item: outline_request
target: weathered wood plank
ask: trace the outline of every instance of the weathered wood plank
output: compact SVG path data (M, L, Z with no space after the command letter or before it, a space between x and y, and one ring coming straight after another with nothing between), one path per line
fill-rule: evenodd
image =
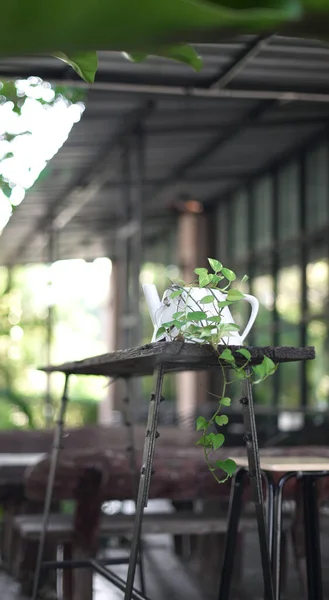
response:
M225 533L227 528L227 519L222 517L210 516L206 514L194 514L189 512L145 514L143 518L143 535L150 535L166 534L175 535L203 535L215 533ZM99 529L99 534L107 536L116 535L128 535L132 533L134 519L134 515L128 514L120 514L116 515L103 515L100 520ZM71 541L74 531L74 521L72 516L68 515L52 514L50 518L47 533L50 539L54 538L62 542ZM23 538L32 539L39 539L43 524L43 515L31 515L18 516L14 521L14 526ZM240 520L240 529L244 531L252 531L256 525L253 517L245 517ZM286 527L289 520L285 520Z
M173 372L199 370L219 367L217 354L211 346L191 343L171 342L158 342L140 347L123 350L60 365L41 367L44 372L62 372L68 374L98 375L112 377L122 377L150 375L160 365L165 365L165 372ZM287 347L247 347L251 354L251 364L259 364L266 355L276 363L311 360L315 358L315 352L314 347L299 348ZM236 352L241 346L229 346L237 360L243 363L244 359Z

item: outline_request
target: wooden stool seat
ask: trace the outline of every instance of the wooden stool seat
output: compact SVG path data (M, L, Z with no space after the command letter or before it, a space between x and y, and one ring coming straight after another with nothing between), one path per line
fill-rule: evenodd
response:
M320 472L329 470L329 458L313 456L289 456L285 457L275 456L260 456L260 464L261 470L281 473L294 472ZM244 457L238 457L234 459L238 467L248 468L248 459Z

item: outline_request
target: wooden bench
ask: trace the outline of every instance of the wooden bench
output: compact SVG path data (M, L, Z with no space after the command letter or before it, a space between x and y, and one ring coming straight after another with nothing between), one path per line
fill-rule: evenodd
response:
M178 513L157 513L144 515L142 531L144 535L168 534L173 535L203 535L211 533L225 533L227 524L226 519L188 512L180 512ZM134 515L117 514L115 515L103 515L100 522L99 537L122 535L127 535L131 533L134 521ZM72 541L74 528L72 515L52 514L49 520L47 531L47 538L54 539L59 543ZM43 515L19 515L14 520L14 530L24 539L37 540L40 536L43 524ZM241 520L241 530L245 531L254 529L254 520L248 517Z
M202 513L198 514L190 512L164 513L145 513L142 530L143 536L163 534L188 536L201 536L219 534L225 539L227 524L226 518L211 516ZM43 514L38 514L18 515L14 520L14 541L15 553L13 570L17 578L21 580L21 566L25 559L31 557L31 544L36 545L41 533L43 525ZM47 529L47 542L54 548L61 546L65 547L65 558L75 557L74 548L74 519L72 515L51 514ZM135 515L117 514L115 515L102 515L98 531L98 539L121 535L129 537L132 531ZM240 531L244 533L249 531L253 531L255 527L254 517L250 515L240 520Z

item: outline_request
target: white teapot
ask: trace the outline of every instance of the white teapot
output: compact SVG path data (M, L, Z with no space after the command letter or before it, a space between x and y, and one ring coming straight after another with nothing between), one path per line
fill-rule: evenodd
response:
M152 342L163 340L168 341L176 337L179 333L177 329L173 329L169 335L165 333L157 338L157 332L161 325L171 321L175 313L182 310L198 311L203 310L209 316L218 316L217 301L226 301L226 295L217 289L209 289L206 293L204 288L194 287L189 287L183 288L182 294L174 298L170 297L173 291L172 288L166 290L161 302L155 284L143 284L143 290L154 327ZM253 296L245 294L240 299L246 301L251 305L251 312L249 320L243 332L234 331L230 332L228 337L222 337L222 343L229 345L242 345L253 325L257 316L259 308L259 301ZM221 324L234 324L234 320L228 306L224 306L221 310ZM214 302L204 305L200 305L200 302L208 292L214 296ZM199 340L190 339L186 341L194 342ZM201 325L201 321L195 324Z

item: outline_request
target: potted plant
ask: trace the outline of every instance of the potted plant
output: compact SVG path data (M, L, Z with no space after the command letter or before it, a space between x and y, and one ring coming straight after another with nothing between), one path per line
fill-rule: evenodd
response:
M202 446L206 462L215 479L220 483L225 482L236 471L236 463L231 459L217 460L215 451L225 443L225 433L212 431L213 427L221 428L228 424L229 418L221 411L232 404L228 386L236 380L250 379L253 385L258 384L276 371L277 365L269 358L265 356L259 365L250 366L251 355L249 349L241 346L251 326L241 336L238 332L239 328L235 323L229 310L230 306L252 297L244 294L233 285L236 280L236 275L232 270L225 267L216 259L209 258L210 272L204 268L194 269L198 279L190 284L180 281L171 284L164 296L163 302L164 310L157 313L160 321L155 334L156 339L166 339L210 345L217 355L222 374L222 389L217 397L219 405L209 420L200 415L196 421L196 429L202 434L197 444ZM169 309L172 317L169 321L163 321ZM244 275L242 282L247 281L248 277Z

